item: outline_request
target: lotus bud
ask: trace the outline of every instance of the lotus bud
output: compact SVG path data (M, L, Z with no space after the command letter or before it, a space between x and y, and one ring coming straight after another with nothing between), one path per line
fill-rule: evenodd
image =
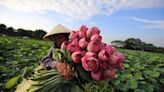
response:
M95 52L95 53L99 52L100 48L99 44L95 42L89 42L87 48L88 51L91 52Z
M105 79L114 79L116 74L116 73L114 69L107 69L104 74Z
M86 33L88 29L86 26L82 25L80 29L80 31L78 31L78 34L79 38L83 38L86 37Z
M64 41L61 45L61 47L62 49L66 49L69 43L68 41Z
M81 60L82 56L83 56L81 51L76 51L72 53L71 58L73 62L77 63L81 63Z
M91 77L96 80L102 80L102 74L103 76L101 69L99 69L99 70L91 72Z
M100 49L105 49L106 45L105 43L101 43L100 45Z
M67 47L67 50L71 52L79 51L80 49L79 45L75 45L71 43L71 45L70 43Z
M96 58L97 57L96 53L92 52L86 52L85 55L91 57L95 57Z
M117 51L116 48L111 45L106 45L105 49L106 49L107 52L111 55L115 53Z
M88 43L86 40L86 38L83 38L79 40L79 46L83 49L85 49L87 47Z
M82 57L81 61L82 59L82 64L83 68L87 71L96 71L99 67L99 60L94 57L93 57L86 56Z
M78 33L76 31L72 31L69 36L70 41L71 40L79 38L78 37Z
M91 36L90 41L101 43L102 37L100 35L96 34L95 34Z
M98 53L98 56L99 60L104 61L108 61L110 57L109 53L106 53L108 52L104 49L102 50Z

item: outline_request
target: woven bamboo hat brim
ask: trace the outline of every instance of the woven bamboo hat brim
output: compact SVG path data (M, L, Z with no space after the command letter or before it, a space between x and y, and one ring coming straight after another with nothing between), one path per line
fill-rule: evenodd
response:
M60 24L59 24L52 29L45 35L44 34L43 39L48 40L52 40L49 38L51 35L60 34L69 34L71 31L67 28Z

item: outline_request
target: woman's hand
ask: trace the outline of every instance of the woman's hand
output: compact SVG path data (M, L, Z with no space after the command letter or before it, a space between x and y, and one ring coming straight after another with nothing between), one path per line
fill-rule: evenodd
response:
M74 71L72 69L71 65L68 64L63 62L64 63L58 62L55 64L55 68L56 68L60 75L64 77L64 79L69 80L71 80L72 79L74 75Z

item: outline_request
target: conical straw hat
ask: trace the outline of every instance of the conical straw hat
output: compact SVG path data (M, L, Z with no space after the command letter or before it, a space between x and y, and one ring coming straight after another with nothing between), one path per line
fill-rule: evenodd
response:
M50 37L49 36L57 34L63 34L61 33L67 34L71 32L69 29L60 24L59 24L56 26L47 33L43 38L43 39L48 40L52 40L48 38Z

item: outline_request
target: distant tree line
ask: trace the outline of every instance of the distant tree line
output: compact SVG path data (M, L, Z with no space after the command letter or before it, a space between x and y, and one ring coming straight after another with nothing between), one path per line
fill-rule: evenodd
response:
M164 48L163 47L159 47L152 45L154 44L149 44L140 40L141 39L135 38L129 38L124 41L120 40L115 40L111 42L112 44L113 45L117 47L126 49L139 50L151 52L164 53Z
M11 36L22 37L26 38L35 39L42 40L42 37L47 33L45 31L40 29L38 30L33 31L31 30L26 30L21 28L17 29L15 29L12 27L8 27L4 24L0 24L0 35L3 36Z

